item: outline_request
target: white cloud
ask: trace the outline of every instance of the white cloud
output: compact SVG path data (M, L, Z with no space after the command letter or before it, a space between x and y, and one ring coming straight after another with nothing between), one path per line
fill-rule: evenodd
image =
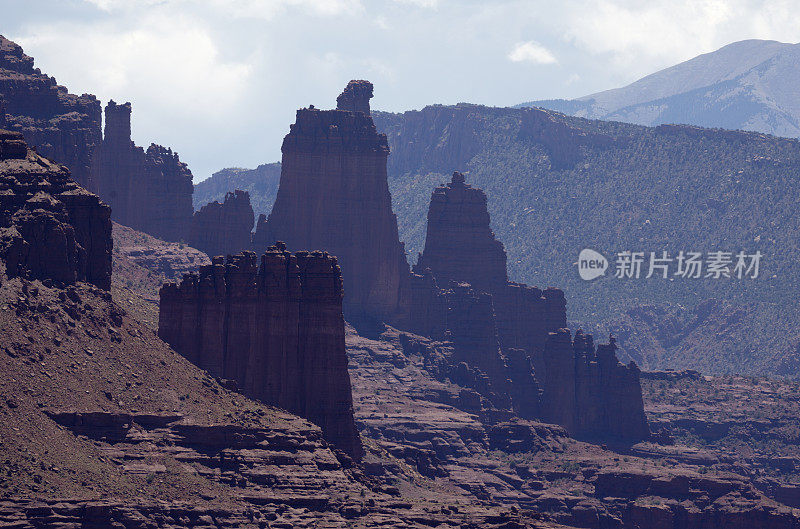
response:
M149 104L192 112L201 111L208 115L223 114L236 102L251 73L252 67L248 62L229 62L222 60L211 34L202 26L187 18L152 16L135 28L126 30L104 25L76 28L68 24L34 27L28 35L18 40L25 49L36 50L37 64L48 63L60 64L58 81L70 86L73 91L81 90L98 94L101 98L130 99L136 96L135 104L145 100ZM75 61L74 57L81 57L81 61ZM45 70L55 72L55 68Z
M155 6L160 6L168 8L179 8L188 12L198 10L203 7L217 8L219 14L226 16L253 18L271 20L290 9L296 9L308 14L322 16L331 16L356 13L363 10L362 0L206 0L202 3L191 0L84 0L84 2L94 5L99 9L108 12L132 11ZM410 0L414 2L428 2L437 0Z
M402 4L412 4L420 7L427 8L437 8L439 4L439 0L393 0L394 2Z
M796 42L800 37L800 27L796 23L796 2L788 0L651 0L645 3L628 0L574 0L567 3L559 14L556 25L562 29L564 38L581 49L595 55L608 54L616 68L638 76L719 48L732 42L750 38L772 39Z
M210 4L222 9L225 14L241 18L259 18L265 20L271 20L290 9L296 9L308 14L318 16L333 16L353 14L361 12L364 8L360 0L210 0Z
M555 56L546 48L540 44L534 41L518 42L508 55L508 59L514 62L530 62L536 64L553 64L558 62Z

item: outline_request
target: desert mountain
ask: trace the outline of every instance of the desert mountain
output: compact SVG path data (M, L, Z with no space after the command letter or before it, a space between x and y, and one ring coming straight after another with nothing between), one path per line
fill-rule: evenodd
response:
M798 84L800 80L800 45L755 39L735 42L719 49L649 75L625 87L603 91L572 100L564 99L532 101L520 105L546 108L581 117L619 121L651 126L666 123L683 123L707 127L748 130L789 137L800 137L800 102Z

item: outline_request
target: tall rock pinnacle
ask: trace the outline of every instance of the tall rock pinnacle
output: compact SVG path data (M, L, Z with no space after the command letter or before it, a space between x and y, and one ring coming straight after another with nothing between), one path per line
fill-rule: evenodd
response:
M289 249L320 249L337 256L342 269L345 295L344 302L345 317L354 322L386 322L401 324L408 319L408 285L410 274L403 245L399 240L396 216L392 211L386 168L389 150L385 135L378 133L369 112L369 99L372 95L372 84L366 81L351 81L337 100L337 110L300 109L282 145L282 172L276 202L268 219L259 218L254 241L256 251L261 251L276 240L285 241Z

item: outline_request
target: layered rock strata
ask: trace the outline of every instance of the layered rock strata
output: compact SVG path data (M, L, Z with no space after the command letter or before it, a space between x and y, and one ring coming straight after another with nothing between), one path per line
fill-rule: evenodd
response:
M258 266L254 252L245 252L227 259L215 258L210 265L201 268L199 274L187 274L180 284L168 283L160 291L159 336L189 360L217 377L233 381L246 395L280 407L307 418L322 427L325 437L353 457L360 458L362 451L353 418L351 390L344 341L344 322L342 314L342 281L337 259L325 253L289 252L280 244L268 248Z
M0 35L0 108L0 127L22 133L29 145L36 147L38 153L68 166L74 179L84 188L94 191L99 175L99 150L102 142L100 102L93 95L85 94L80 96L68 93L66 88L57 84L56 80L35 68L33 58L25 55L21 47Z
M172 150L153 144L146 151L131 142L131 105L110 102L105 109L105 135L102 129L101 104L93 94L75 95L33 66L33 59L25 54L20 46L0 36L0 127L22 133L28 143L40 154L68 167L74 179L84 188L98 195L111 206L115 221L169 241L186 240L192 215L192 175L188 168Z
M372 95L372 84L365 81L352 81L339 98L337 110L319 110L311 107L298 110L296 120L282 144L281 180L275 204L268 219L259 219L254 238L255 250L262 250L274 240L284 240L290 249L308 248L325 250L337 256L342 267L345 291L344 310L350 321L368 320L408 324L408 288L409 270L402 244L399 240L396 217L392 211L385 164L389 153L385 135L377 133L369 112L369 99Z
M131 140L131 103L120 104L110 101L105 109L105 130L100 168L100 179L97 186L99 195L109 202L112 208L115 221L168 241L185 240L188 235L193 212L192 201L192 174L185 163L181 162L179 156L170 149L153 144L145 151Z
M94 195L85 190L72 180L67 169L40 156L28 147L20 133L0 130L0 258L5 261L6 275L12 277L21 275L41 279L49 279L66 285L80 280L90 282L104 289L110 289L111 273L111 232L110 209Z
M235 254L250 248L251 244L251 233L254 223L254 213L250 202L249 193L245 191L236 190L226 194L223 203L216 201L209 203L194 213L188 240L189 244L211 256Z
M454 172L451 182L433 190L429 212L425 247L414 269L412 296L412 321L415 331L428 336L451 339L457 350L472 351L472 365L479 367L478 360L501 356L507 370L484 371L498 388L516 376L518 388L513 383L506 385L516 411L526 417L541 417L566 427L570 433L584 437L616 437L630 439L645 439L649 434L643 408L638 368L633 364L624 367L616 359L614 342L595 348L592 338L578 331L574 339L566 326L566 303L562 290L550 288L544 290L508 281L505 250L491 230L485 192L467 185L463 174ZM472 286L478 295L485 295L489 309L480 314L472 312L467 324L452 316L468 306L437 290L437 285L462 282ZM496 342L490 344L479 330L488 326L495 329ZM541 404L538 400L538 388L532 383L535 379L541 386Z

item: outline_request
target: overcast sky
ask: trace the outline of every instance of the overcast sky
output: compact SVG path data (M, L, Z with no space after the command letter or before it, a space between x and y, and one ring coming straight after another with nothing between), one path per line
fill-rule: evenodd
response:
M0 33L22 45L39 67L75 93L94 93L103 101L133 102L133 140L145 147L154 141L177 150L199 181L225 166L251 167L280 159L280 145L297 108L311 104L329 109L348 80L362 77L375 83L374 109L397 111L420 108L428 104L470 102L501 107L535 99L576 97L626 84L654 71L741 39L756 38L800 42L796 0L563 0L557 1L461 0L0 0Z

